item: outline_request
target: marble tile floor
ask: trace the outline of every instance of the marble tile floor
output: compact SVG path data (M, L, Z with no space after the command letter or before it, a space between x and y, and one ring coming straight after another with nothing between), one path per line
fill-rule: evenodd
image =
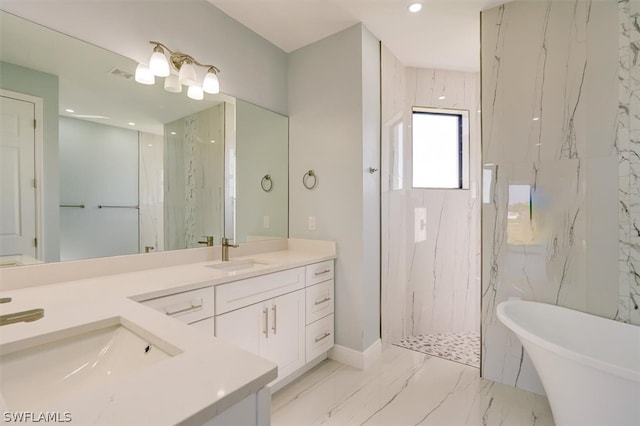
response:
M554 425L547 398L479 378L479 369L395 346L391 346L383 352L381 359L365 372L328 359L272 396L272 426L339 425L373 425L388 426L421 425L453 426L464 425L523 425L550 426Z
M433 356L457 362L473 367L480 368L480 338L479 333L471 332L460 332L458 333L448 333L408 336L396 343L394 345L424 353Z

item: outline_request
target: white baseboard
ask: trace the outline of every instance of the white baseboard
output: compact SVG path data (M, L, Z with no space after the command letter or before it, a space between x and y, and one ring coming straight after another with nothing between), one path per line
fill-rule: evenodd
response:
M366 350L362 352L340 345L335 345L328 353L329 358L341 363L348 365L361 370L366 370L376 361L380 358L382 350L382 343L380 339L378 339L370 346Z
M295 380L319 364L327 358L327 351L309 362L299 369L285 377L281 380L274 380L266 386L271 390L271 394L275 393Z

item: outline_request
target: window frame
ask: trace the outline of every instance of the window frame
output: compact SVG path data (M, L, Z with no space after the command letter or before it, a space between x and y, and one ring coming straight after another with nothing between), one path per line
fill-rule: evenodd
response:
M440 108L412 106L411 123L411 188L416 189L445 190L469 190L469 184L469 110L460 109ZM445 116L454 116L459 117L458 136L458 187L418 186L415 185L414 172L415 163L414 152L414 119L417 114L427 114Z

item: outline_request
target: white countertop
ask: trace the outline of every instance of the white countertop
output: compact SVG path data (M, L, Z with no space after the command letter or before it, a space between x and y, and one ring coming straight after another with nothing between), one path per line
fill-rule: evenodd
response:
M199 419L211 417L255 392L277 377L274 363L241 350L178 321L135 302L188 290L216 285L264 274L297 267L335 258L335 245L329 242L326 250L314 245L312 250L306 250L303 244L291 244L288 250L255 254L244 257L266 263L253 271L229 273L208 267L221 261L207 261L38 286L0 291L0 297L12 297L12 302L0 305L0 314L38 308L45 308L45 317L32 323L20 323L3 326L0 330L0 347L4 353L44 343L49 335L62 333L75 327L81 327L111 318L124 318L179 349L182 353L135 372L112 383L91 389L61 403L54 407L43 407L36 410L70 412L74 424L148 424L152 425L171 424L187 421L197 415ZM232 261L243 259L232 255Z

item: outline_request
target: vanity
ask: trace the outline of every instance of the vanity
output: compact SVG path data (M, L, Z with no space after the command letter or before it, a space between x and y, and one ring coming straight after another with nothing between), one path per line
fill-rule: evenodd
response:
M12 298L9 303L0 304L0 315L35 308L44 308L44 317L36 321L3 326L0 335L0 356L3 372L16 371L15 379L5 374L0 382L4 412L48 412L70 416L73 424L270 424L270 394L325 359L333 343L333 288L335 243L289 239L260 244L269 251L239 249L228 263L216 260L220 247L199 249L209 260L80 279L8 290L4 284L11 275L10 269L0 270L1 298ZM98 365L97 374L83 376L83 371L69 372L62 391L55 377L61 370L57 367L79 354ZM89 269L101 260L91 260L34 266L34 280L43 279L45 268ZM108 356L90 355L96 346L91 340L102 339L111 343L100 346ZM121 263L133 262L141 256L124 256ZM170 252L150 255L166 259Z

